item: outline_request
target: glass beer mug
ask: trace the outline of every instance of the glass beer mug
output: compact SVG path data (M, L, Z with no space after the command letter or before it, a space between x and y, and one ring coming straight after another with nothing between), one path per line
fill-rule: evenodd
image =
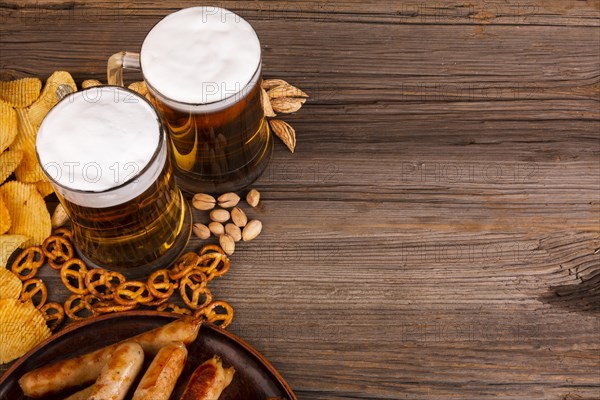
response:
M80 257L89 265L120 271L131 277L147 275L154 269L167 266L179 256L190 238L191 226L191 213L181 192L176 185L167 151L167 139L159 117L150 103L138 94L125 88L110 86L100 86L69 94L65 97L47 114L38 131L36 146L39 162L54 188L72 223L74 241Z
M231 11L216 7L191 7L168 15L153 27L144 40L139 54L127 52L117 53L109 59L107 71L109 84L123 86L123 69L141 69L151 101L158 111L169 134L171 154L178 183L183 190L193 193L198 192L220 193L242 189L260 176L270 160L273 144L261 104L261 51L259 39L249 23Z

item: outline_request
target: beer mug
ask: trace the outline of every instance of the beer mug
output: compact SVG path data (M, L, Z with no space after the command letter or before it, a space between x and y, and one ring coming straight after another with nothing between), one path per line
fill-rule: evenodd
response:
M47 114L38 131L36 149L40 164L55 190L60 202L71 219L75 246L79 255L88 265L120 271L131 277L143 276L155 269L168 266L180 255L189 240L191 231L191 213L181 192L176 185L167 149L167 140L160 119L152 105L143 97L128 89L112 86L100 86L67 95Z
M123 86L123 69L141 69L151 101L158 111L169 134L171 154L178 183L181 188L189 193L202 192L220 193L242 189L258 178L266 168L272 154L273 144L261 102L261 49L259 40L251 24L232 12L218 7L192 7L170 14L156 24L145 37L139 54L127 52L117 53L109 59L107 71L109 84Z

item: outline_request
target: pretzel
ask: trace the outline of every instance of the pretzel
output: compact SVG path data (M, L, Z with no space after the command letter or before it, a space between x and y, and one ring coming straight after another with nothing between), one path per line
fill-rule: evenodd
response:
M210 303L212 299L212 293L206 286L208 281L201 271L193 270L182 278L179 285L180 294L182 299L187 306L195 310L201 309ZM201 279L203 275L205 279Z
M34 277L39 269L45 262L45 258L42 249L37 246L31 246L22 251L14 261L11 267L11 271L17 275L20 280L25 281Z
M209 281L217 277L222 276L227 273L230 267L230 263L229 259L227 255L216 252L209 252L202 255L200 259L196 268L203 272L207 275Z
M36 309L40 309L46 302L47 298L47 290L46 286L42 280L38 278L33 278L24 282L22 288L20 296L20 301L30 301L34 305ZM39 294L41 294L38 305L34 302L34 298Z
M154 298L148 301L144 301L139 303L141 305L151 307L156 307L161 305L165 303L169 300L169 297L166 297L162 298Z
M73 257L73 248L70 242L67 238L60 236L50 236L45 239L42 245L42 249L50 267L56 270L59 270L66 260L67 261Z
M200 259L200 258L196 253L192 252L188 252L179 258L179 259L171 269L169 272L170 279L174 280L178 280L181 278L194 268L196 267Z
M52 231L52 235L55 236L59 236L67 238L70 241L72 241L72 231L65 227L60 227L62 228L58 228Z
M167 299L172 295L174 291L177 286L177 284L170 281L169 275L169 271L165 269L159 269L151 274L147 281L148 288L153 296L160 299L166 298Z
M113 298L115 302L121 305L133 305L140 303L149 302L153 300L153 296L150 292L146 283L139 281L125 281L115 289Z
M97 315L92 306L92 302L94 301L94 296L87 294L73 294L65 301L64 306L64 310L67 316L71 319L76 321L85 319L92 316Z
M52 332L55 332L62 323L64 321L65 313L63 306L61 304L54 302L49 302L44 305L40 310L48 326Z
M92 308L96 314L103 314L117 312L133 310L137 307L136 303L128 305L123 305L119 304L112 300L104 301L100 301L92 305Z
M172 313L184 315L192 315L192 311L189 309L181 307L173 303L164 303L157 308L157 311L171 312Z
M201 256L210 252L216 252L221 254L225 254L224 250L218 245L214 244L207 244L202 247L199 253Z
M194 315L197 317L205 317L207 322L212 323L221 327L222 328L226 328L232 321L234 314L233 309L230 304L224 301L214 301L205 307L197 311ZM218 313L217 310L224 310L224 313Z
M88 271L84 262L77 258L72 258L64 263L60 270L61 279L66 288L73 293L81 295L89 293L85 283L85 278Z
M115 288L126 281L125 277L120 273L113 271L108 271L101 268L95 268L86 272L85 281L85 286L89 291L92 294L102 300L109 300L113 298Z

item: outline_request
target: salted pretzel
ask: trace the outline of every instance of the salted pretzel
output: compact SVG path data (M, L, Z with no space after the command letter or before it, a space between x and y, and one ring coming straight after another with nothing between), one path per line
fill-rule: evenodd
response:
M42 250L39 246L31 246L22 251L13 262L10 270L17 275L20 280L25 281L32 278L36 275L38 270L45 262L45 257Z
M196 268L203 272L207 275L209 281L217 277L222 276L227 273L230 267L230 261L227 255L217 252L208 252L200 256L200 259Z
M198 265L200 258L196 253L192 252L188 252L180 257L177 261L173 266L169 272L169 276L171 280L178 280L184 276L190 271Z
M169 271L165 269L159 269L151 274L147 282L148 288L153 296L158 299L169 298L173 293L177 286L177 284L171 281L169 275Z
M49 302L42 306L40 310L48 326L52 332L55 332L62 323L64 321L65 313L63 306L61 304L54 302Z
M75 320L82 320L92 316L97 315L92 306L95 299L92 295L88 294L73 294L65 301L64 306L64 310L66 314L70 319Z
M85 284L85 280L88 270L85 264L81 259L76 258L72 258L64 263L60 270L61 279L66 288L73 293L81 295L88 293L88 289Z
M199 256L200 254L201 256L210 252L216 252L221 254L225 254L224 250L218 245L214 244L208 244L203 246L199 252Z
M189 309L181 307L173 303L164 303L157 308L157 311L171 312L172 313L184 315L192 315L192 311Z
M182 278L179 284L179 289L181 297L185 304L192 309L197 310L203 308L211 302L212 298L212 293L206 286L208 281L203 273L197 270L192 270Z
M233 309L230 304L224 301L214 301L203 308L197 311L194 315L197 317L204 317L208 323L212 323L221 327L222 328L226 328L232 321L234 314Z
M66 261L73 257L74 254L72 244L67 238L60 236L50 236L45 239L42 245L42 249L45 256L50 267L58 271L64 263Z
M48 295L46 286L42 280L38 278L33 278L24 282L22 288L20 296L20 301L30 301L34 305L36 309L40 309L46 302ZM40 295L38 299L38 294Z
M139 303L152 302L153 297L149 290L147 285L145 282L137 281L125 281L114 290L113 300L120 305L134 305Z
M52 235L55 236L59 236L64 237L70 241L72 241L72 231L65 227L60 227L62 228L58 228L52 231Z
M135 309L137 307L137 303L132 304L128 305L117 304L114 300L102 300L94 304L92 304L92 308L96 314L103 314L117 312L127 311Z
M114 291L116 287L125 282L126 278L121 273L114 271L108 271L101 268L95 268L86 272L85 281L85 286L89 291L92 294L102 300L109 300L113 298Z

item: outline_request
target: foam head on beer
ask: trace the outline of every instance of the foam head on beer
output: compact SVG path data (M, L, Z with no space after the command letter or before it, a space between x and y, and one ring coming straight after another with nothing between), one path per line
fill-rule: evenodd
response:
M257 77L257 71L260 66L261 52L259 39L251 25L237 14L219 7L191 7L171 14L156 24L146 37L142 46L140 59L144 77L149 86L164 97L179 102L190 104L208 104L218 102L237 95Z
M157 173L146 167L153 158L161 143L161 126L154 108L146 101L132 92L114 86L104 86L89 89L71 94L56 105L44 119L39 129L36 142L36 147L41 166L49 177L64 188L79 191L98 193L119 187L128 182L132 182L132 187L122 193L128 198L149 186ZM115 203L128 200L112 198L108 203ZM99 206L112 205L105 202Z

